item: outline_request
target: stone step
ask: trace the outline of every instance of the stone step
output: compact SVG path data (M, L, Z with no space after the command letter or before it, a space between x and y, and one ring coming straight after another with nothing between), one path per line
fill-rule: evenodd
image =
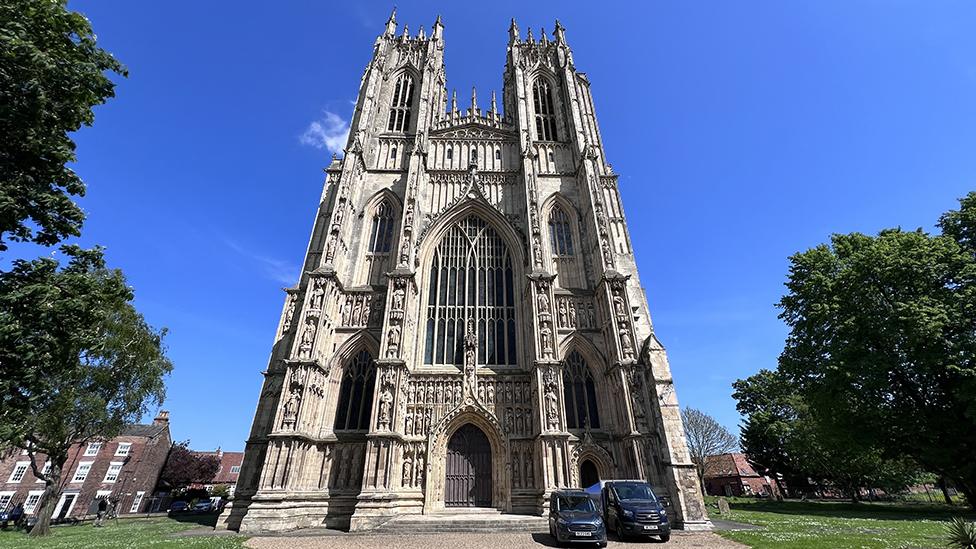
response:
M441 513L429 515L410 515L397 517L370 531L377 533L392 533L419 534L443 532L542 532L548 531L548 523L545 518L537 516L494 513Z

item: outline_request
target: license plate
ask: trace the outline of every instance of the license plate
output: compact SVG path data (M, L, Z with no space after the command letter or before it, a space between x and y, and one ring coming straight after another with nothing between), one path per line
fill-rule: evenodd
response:
M578 531L574 533L576 536L585 537L590 537L592 536L592 532L586 531Z
M642 528L644 528L644 530L657 530L659 526L655 525L646 525Z

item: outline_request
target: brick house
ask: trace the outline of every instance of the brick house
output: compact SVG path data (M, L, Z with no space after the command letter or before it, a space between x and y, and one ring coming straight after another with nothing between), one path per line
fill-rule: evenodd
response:
M205 484L192 486L195 487L201 487L210 490L215 486L226 485L229 489L229 495L233 496L243 460L244 456L244 452L224 452L219 447L216 451L210 452L193 451L192 453L197 456L213 456L217 457L220 463L219 467L213 479L209 482Z
M775 497L777 493L777 487L774 480L767 476L759 474L742 453L727 453L718 455L706 457L705 464L704 485L706 494L716 496L748 496Z
M137 513L145 511L172 444L168 411L161 411L151 424L134 424L125 427L117 437L106 441L92 441L75 444L70 450L62 477L63 492L54 510L53 519L82 518L92 513L96 499L106 497L116 503L119 514ZM0 509L9 509L23 502L26 515L31 516L39 510L38 504L45 484L34 476L26 452L15 452L0 460ZM39 454L35 457L39 465L46 462L46 456Z

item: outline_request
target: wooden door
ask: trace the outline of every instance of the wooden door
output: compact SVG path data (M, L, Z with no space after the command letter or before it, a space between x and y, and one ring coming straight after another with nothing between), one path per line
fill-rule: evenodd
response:
M492 503L492 458L490 444L485 434L474 425L466 424L456 431L448 441L446 460L445 507L490 507Z

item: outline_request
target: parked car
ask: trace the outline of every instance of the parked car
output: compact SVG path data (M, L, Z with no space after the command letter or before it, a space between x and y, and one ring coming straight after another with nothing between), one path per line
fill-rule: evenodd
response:
M550 533L558 545L566 543L595 543L600 547L607 546L606 528L600 513L591 497L584 490L559 490L551 493L549 511L549 527Z
M603 518L607 528L613 530L621 541L629 537L657 536L664 542L670 541L671 529L664 506L654 493L649 484L640 480L614 480L602 482L601 499L603 511Z
M192 511L196 513L208 513L214 510L214 502L209 499L201 499L193 506Z
M186 512L189 508L188 502L184 501L174 501L170 506L168 512L171 513L175 513Z

